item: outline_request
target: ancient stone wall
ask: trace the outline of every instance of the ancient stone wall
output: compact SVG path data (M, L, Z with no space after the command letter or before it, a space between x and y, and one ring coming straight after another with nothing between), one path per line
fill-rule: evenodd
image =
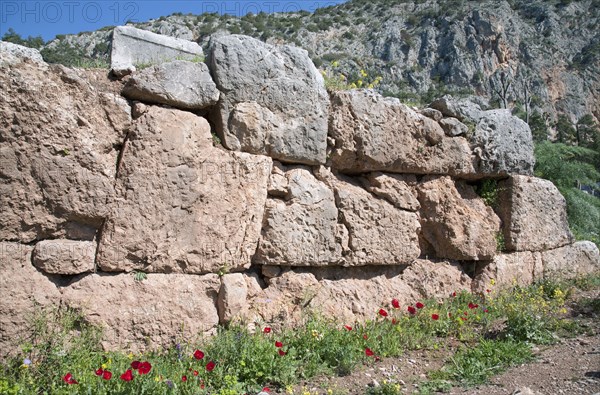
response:
M439 99L433 108L418 110L368 90L326 92L323 79L304 50L294 47L276 47L242 35L212 37L205 64L180 60L151 67L118 80L108 78L106 71L73 69L43 63L36 53L5 43L0 43L0 275L0 348L9 350L26 330L27 315L40 306L59 305L80 309L89 321L104 327L106 349L139 349L215 332L216 326L233 320L277 326L295 322L306 309L328 314L348 322L370 318L393 297L406 304L422 298L441 298L461 289L484 292L494 278L497 287L527 283L551 275L574 276L599 269L599 249L591 242L575 242L568 228L564 199L552 183L532 176L534 160L529 126L504 110L477 111L470 128L460 121L469 117L458 107ZM497 199L486 202L475 191L486 180L496 180Z

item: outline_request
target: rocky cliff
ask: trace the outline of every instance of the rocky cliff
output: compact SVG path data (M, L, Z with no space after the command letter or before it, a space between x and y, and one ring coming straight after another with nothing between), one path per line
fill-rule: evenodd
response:
M381 93L408 101L426 104L445 93L480 96L491 102L493 107L508 107L520 112L547 114L547 122L551 125L558 113L566 113L573 123L588 113L600 119L600 80L597 72L600 60L599 5L594 0L510 1L491 0L476 2L455 0L387 1L352 0L340 5L319 9L313 13L249 14L240 18L217 14L189 15L175 14L135 25L140 28L201 43L206 48L211 34L243 33L273 44L288 43L307 49L312 60L332 77L343 75L346 81L365 87L371 84ZM45 50L51 59L70 62L77 58L107 59L110 48L110 29L61 37L49 43Z
M104 328L104 347L138 349L214 332L218 324L239 320L246 323L292 324L306 310L329 313L348 321L370 318L381 304L395 297L401 301L443 297L461 289L485 291L493 278L499 287L556 275L574 276L598 270L600 256L594 243L574 241L567 224L564 199L552 183L531 176L534 161L529 126L505 110L486 110L440 98L433 108L417 110L370 90L326 91L324 81L306 51L293 46L275 46L243 35L219 35L211 37L205 64L181 60L163 63L118 79L108 78L106 70L86 70L46 64L37 51L0 42L0 161L0 293L0 343L8 351L25 331L28 313L41 306L61 305L82 310L87 320ZM469 111L472 128L463 125ZM480 197L484 185L490 193Z

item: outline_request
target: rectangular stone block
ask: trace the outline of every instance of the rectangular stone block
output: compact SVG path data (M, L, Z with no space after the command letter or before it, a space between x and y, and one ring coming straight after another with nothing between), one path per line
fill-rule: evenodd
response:
M111 68L114 72L118 73L141 64L158 64L178 59L181 60L190 60L203 55L202 48L196 43L186 40L179 39L128 26L118 26L113 31L111 59Z

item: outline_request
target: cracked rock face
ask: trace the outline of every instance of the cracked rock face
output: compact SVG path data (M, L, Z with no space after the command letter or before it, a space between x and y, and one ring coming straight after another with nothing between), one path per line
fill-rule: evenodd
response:
M306 168L286 168L287 194L282 198L272 197L268 199L260 242L254 262L262 264L296 266L359 265L389 265L410 263L420 255L417 233L420 227L417 214L397 208L386 200L377 198L350 180L337 177L323 167L316 170L316 177ZM277 170L271 177L280 177Z
M368 90L338 91L332 95L332 107L330 115L330 135L334 140L331 154L332 166L341 171L349 173L357 173L373 171L382 171L396 173L429 174L447 174L460 177L474 177L474 170L471 160L471 152L467 140L462 137L447 137L440 126L436 121L409 108L394 98L387 98Z
M205 119L189 112L150 106L145 114L137 119L123 152L116 186L115 201L107 218L100 242L97 263L103 271L127 271L135 269L150 272L208 273L223 270L238 270L249 266L257 245L265 203L268 177L271 171L272 161L267 157L227 151L213 147L209 124Z
M210 75L208 68L204 62L197 63L186 61L178 60L153 66L133 75L127 82L122 93L125 97L149 103L165 104L179 109L198 110L206 108L215 104L219 97L219 92Z
M499 206L497 211L503 223L503 232L507 251L541 251L547 249L552 249L569 244L574 240L568 224L565 199L551 181L545 180L539 178L515 175L498 183L498 198Z
M0 296L0 341L0 358L4 357L7 353L18 348L20 341L28 335L28 317L44 307L59 303L60 293L56 286L45 276L35 269L30 259L34 247L16 243L0 242Z
M484 201L478 196L471 187L461 182L455 182L449 177L430 177L418 186L418 194L421 207L420 211L423 236L434 248L437 257L442 258L461 260L481 260L490 259L495 255L497 248L496 237L500 230L500 221L490 206L485 205Z
M113 186L118 150L131 121L129 105L119 96L121 84L108 81L103 71L73 69L25 60L6 68L0 65L0 128L2 137L0 141L0 176L3 180L0 186L0 239L24 242L53 238L92 240L101 225L113 195Z
M214 333L219 320L216 305L220 282L217 274L208 274L203 276L175 274L149 274L144 281L135 281L134 276L127 274L108 275L91 274L62 289L62 301L66 306L84 311L88 320L103 329L103 347L108 350L129 350L133 352L141 351L146 348L148 343L158 347L170 347L182 338L192 341L200 336Z
M209 46L208 64L221 95L218 105L213 117L223 143L229 149L265 155L287 163L316 164L324 163L326 158L327 121L329 100L322 76L315 67L305 50L291 46L273 46L247 36L238 35L212 36Z

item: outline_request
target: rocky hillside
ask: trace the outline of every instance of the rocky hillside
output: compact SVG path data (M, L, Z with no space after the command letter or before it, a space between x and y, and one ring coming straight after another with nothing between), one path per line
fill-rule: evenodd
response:
M579 1L563 0L539 1L520 0L471 2L456 0L405 1L401 0L352 0L343 4L320 9L313 13L249 14L240 18L214 14L191 15L175 14L135 25L140 28L199 42L205 47L211 34L242 33L272 43L290 43L307 49L315 65L324 70L329 78L360 87L373 86L385 95L398 97L405 102L423 104L444 93L480 96L490 101L490 107L510 107L525 119L535 113L537 117L552 126L559 113L565 113L573 123L589 113L600 118L600 79L597 72L600 61L599 2L592 0ZM46 45L42 52L46 60L73 65L85 60L109 58L111 28L102 30L58 37Z

